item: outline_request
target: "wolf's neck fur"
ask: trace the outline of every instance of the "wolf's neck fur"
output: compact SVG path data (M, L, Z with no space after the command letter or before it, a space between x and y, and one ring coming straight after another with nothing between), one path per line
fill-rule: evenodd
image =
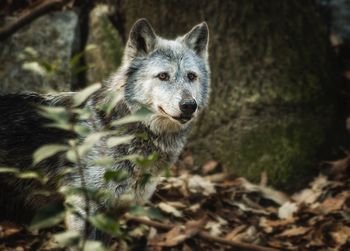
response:
M185 127L175 131L167 131L166 128L162 128L161 123L165 121L160 121L156 118L147 123L143 122L133 123L128 125L125 134L137 135L146 133L148 140L144 140L143 143L138 143L133 151L136 153L142 153L143 155L150 154L153 152L157 152L163 159L162 161L168 164L173 163L177 158L181 152L186 141L186 137L189 130L190 126ZM89 99L87 105L91 107L94 112L95 119L94 127L98 130L100 130L107 127L112 120L117 120L132 113L131 110L123 98L118 102L111 115L107 116L105 113L98 109L98 106L106 102L105 98L100 97L107 97L106 92L111 90L103 89L98 93Z

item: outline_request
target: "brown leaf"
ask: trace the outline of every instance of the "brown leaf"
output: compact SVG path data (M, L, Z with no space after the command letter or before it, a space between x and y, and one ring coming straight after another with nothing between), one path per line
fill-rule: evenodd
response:
M269 233L273 232L274 229L281 227L286 226L289 224L290 224L294 223L295 219L292 217L289 218L284 220L271 220L264 218L266 217L261 217L263 218L260 218L259 226L263 228L265 231L265 232Z
M15 224L5 221L7 222L1 222L0 225L0 237L8 237L17 233L23 230L23 228Z
M349 192L345 191L345 192L339 194L334 198L330 197L326 199L320 204L319 208L323 213L327 214L333 211L336 211L341 210L346 200L349 196Z
M350 160L350 156L348 156L344 158L339 160L334 161L330 161L323 163L325 164L321 166L324 168L326 168L326 170L327 174L331 176L333 179L340 180L343 178L348 176L349 174ZM350 117L348 117L346 121L346 127L349 132L350 132Z
M254 243L258 240L259 236L259 234L257 228L254 226L250 226L243 231L237 234L232 240L242 242Z
M174 215L176 217L182 217L182 212L178 210L173 206L169 204L164 202L160 202L158 205L159 208L164 212Z
M204 224L206 220L207 219L203 218L199 220L188 221L184 226L176 226L166 233L150 241L150 244L154 246L163 246L170 247L175 246L183 242L187 239L190 238L195 235L200 231Z
M303 235L309 231L310 229L311 228L303 227L293 227L284 231L277 236L282 237L291 237Z
M217 236L221 235L222 231L222 226L227 225L227 221L223 219L220 217L216 217L217 219L217 221L208 221L205 226L205 229L208 229L210 234L213 236Z
M331 235L334 240L337 244L341 246L347 243L347 242L350 238L350 227L342 225L339 225L336 230L332 232L331 231Z
M214 184L208 180L207 180L202 177L198 175L194 175L188 179L188 187L189 191L195 194L202 194L206 196L216 193L216 190Z
M267 187L253 184L243 178L241 178L237 179L241 182L241 186L248 192L259 192L264 198L269 199L275 202L280 205L284 204L285 202L289 201L289 197L285 194L270 187Z
M299 203L311 204L315 202L321 194L321 191L315 191L311 189L307 188L309 189L305 189L297 193L292 196L293 200L294 200Z
M244 231L247 227L246 225L243 225L239 226L235 228L225 236L225 239L231 240L235 240L235 237L240 233Z
M289 202L285 202L278 210L278 217L281 219L288 219L293 217L293 213L294 215L298 210L299 208L297 204L295 203Z
M187 208L187 206L183 203L179 201L167 201L167 205L168 204L173 207L180 209Z
M208 173L213 171L218 165L218 162L214 160L212 160L206 163L202 166L202 171L204 174L208 174Z
M193 205L188 208L188 210L192 212L193 213L194 213L198 212L201 207L201 204L199 203L197 203Z

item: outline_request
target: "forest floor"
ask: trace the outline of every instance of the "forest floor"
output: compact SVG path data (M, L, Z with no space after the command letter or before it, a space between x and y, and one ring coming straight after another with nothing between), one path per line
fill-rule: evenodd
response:
M112 243L112 250L181 250L185 251L196 250L332 250L350 250L350 155L340 160L327 163L327 175L321 174L317 177L304 189L290 196L267 186L268 178L262 173L260 184L253 184L242 178L236 178L226 174L215 161L209 162L203 166L195 169L191 155L187 155L171 170L177 176L163 179L151 201L147 206L127 214L120 221L124 238L115 239ZM51 238L53 234L63 227L34 233L27 230L23 227L9 222L0 222L0 250L61 250Z

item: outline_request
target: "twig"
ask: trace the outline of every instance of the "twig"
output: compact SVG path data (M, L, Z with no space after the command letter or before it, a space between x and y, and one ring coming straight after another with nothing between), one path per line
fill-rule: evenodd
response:
M77 165L79 174L81 181L81 185L83 193L84 198L85 206L84 210L86 214L86 216L84 220L84 233L82 242L81 246L84 251L86 242L89 232L87 220L90 215L90 200L89 195L87 191L87 187L84 172L80 157L77 147L75 142L74 145L72 147L74 153L77 160Z
M10 24L4 27L0 28L0 40L4 40L11 36L13 34L18 30L24 26L30 23L34 20L41 16L50 12L53 11L60 9L63 5L67 3L69 0L53 0L49 1L45 1L41 4L34 8L32 11L25 14L18 18L17 20Z
M260 246L255 244L251 244L234 241L219 237L213 236L208 233L205 231L200 231L199 233L198 231L198 236L205 240L218 242L219 243L231 246L237 248L245 250L256 251L279 251L278 249ZM170 230L176 226L173 224L165 224L158 222L141 218L129 216L125 217L129 220L138 222L142 224L166 230Z

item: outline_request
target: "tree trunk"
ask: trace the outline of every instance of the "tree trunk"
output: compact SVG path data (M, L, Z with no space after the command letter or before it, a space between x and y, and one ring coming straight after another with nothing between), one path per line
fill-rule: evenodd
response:
M180 0L147 0L141 1L129 0L120 2L125 19L125 30L128 31L136 19L143 17L148 18L158 34L167 37L183 34L197 23L204 21L208 23L210 31L210 61L212 78L210 107L202 115L193 133L188 145L194 154L196 163L200 164L210 159L215 159L238 175L242 175L256 182L263 171L267 171L270 184L289 190L302 185L304 181L314 173L324 149L335 118L335 109L338 97L337 88L332 78L331 57L326 30L319 15L314 1L297 0L293 1L268 1L240 0L226 1L198 0L194 1Z

